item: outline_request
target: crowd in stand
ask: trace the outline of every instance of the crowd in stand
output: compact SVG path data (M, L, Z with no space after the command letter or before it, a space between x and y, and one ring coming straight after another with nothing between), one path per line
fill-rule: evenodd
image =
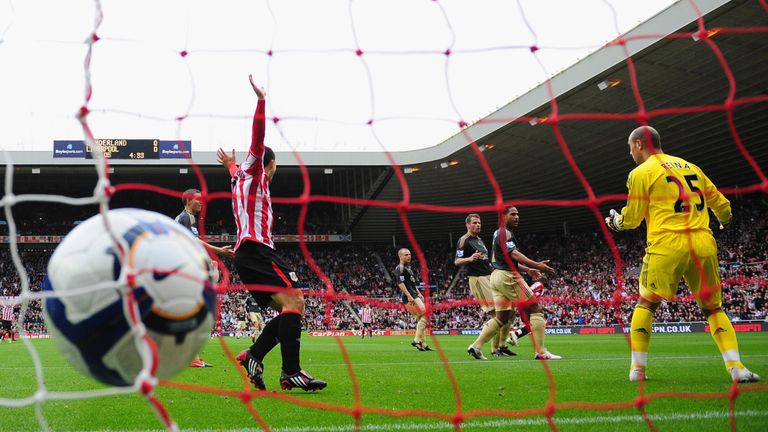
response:
M34 212L26 213L17 212L14 218L17 235L65 235L79 223L95 215L98 211L96 206L75 207L71 206L57 206L57 212L61 212L57 220L48 220L44 213L38 213ZM350 232L347 225L344 221L334 217L335 212L332 203L313 203L309 209L311 217L306 218L304 225L304 234L346 234ZM235 223L231 216L231 207L223 206L219 203L215 206L209 206L204 226L206 235L235 234L236 229ZM297 234L300 211L300 206L281 204L274 204L273 234ZM173 218L182 210L182 206L174 200L163 202L147 201L142 208L151 208L155 211ZM6 236L9 232L9 227L6 220L0 218L0 236Z
M618 280L612 252L600 232L581 232L566 234L528 234L523 231L517 236L527 256L549 260L558 273L548 280L541 294L549 325L607 325L629 322L637 291L639 267L644 251L644 232L640 230L614 235L623 266L623 290L617 292ZM297 247L280 245L281 253L300 278L302 289L306 292L305 329L360 329L358 314L364 300L374 302L375 329L402 329L414 327L413 318L402 307L397 289L391 278L392 271L398 262L396 250L390 246L372 247L311 244L310 249L314 261L327 279L327 284L315 272ZM733 199L736 218L726 230L714 230L719 246L724 306L727 314L734 320L764 320L768 314L766 295L768 276L768 223L763 216L768 210L768 200L761 198ZM477 305L471 303L466 277L453 266L454 250L446 244L421 244L429 272L430 299L435 309L430 321L433 328L477 328L487 319ZM221 296L220 330L224 332L235 331L235 313L247 295L229 262L230 280ZM682 281L679 302L664 302L656 314L656 322L700 321L704 318ZM33 248L21 245L20 256L33 290L39 289L52 248ZM15 296L21 292L21 281L11 261L8 247L0 249L0 295ZM36 300L28 306L25 327L32 332L45 332L40 303ZM412 268L421 281L422 270L414 249ZM330 299L333 307L326 311L326 303ZM483 232L487 244L491 232Z

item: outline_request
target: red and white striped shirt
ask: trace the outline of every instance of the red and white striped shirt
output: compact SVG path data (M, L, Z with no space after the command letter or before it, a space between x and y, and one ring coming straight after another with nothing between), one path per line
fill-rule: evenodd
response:
M228 167L232 176L231 182L232 190L232 205L234 217L236 222L238 238L234 248L236 251L244 241L252 241L260 243L274 249L272 234L273 216L269 186L269 179L264 169L263 160L264 155L265 117L265 100L259 100L254 114L252 130L252 140L246 160L238 167L233 164Z
M363 323L372 323L373 317L373 313L371 308L366 306L362 308L361 313L361 319Z
M12 321L14 318L14 305L10 304L12 305L3 304L2 307L2 320L7 321ZM7 298L8 301L11 298Z

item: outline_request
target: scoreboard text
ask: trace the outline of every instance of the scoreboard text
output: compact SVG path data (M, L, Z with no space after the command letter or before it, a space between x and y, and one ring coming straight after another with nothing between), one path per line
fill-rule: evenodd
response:
M100 148L105 158L110 159L159 159L159 140L155 139L151 140L121 139L97 139L96 143ZM85 152L87 160L93 158L91 146L86 143L86 148Z
M97 139L96 143L101 151L105 158L115 160L140 160L177 159L192 158L191 141L187 140L130 139ZM53 140L53 158L93 159L91 145L82 140Z

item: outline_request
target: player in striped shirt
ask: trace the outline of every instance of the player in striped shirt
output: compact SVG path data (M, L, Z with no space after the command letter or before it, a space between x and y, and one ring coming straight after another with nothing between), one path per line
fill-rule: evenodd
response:
M369 304L365 304L360 311L360 317L363 325L362 332L362 338L364 338L367 330L370 338L374 337L372 334L373 320L373 311Z
M9 339L9 343L13 342L15 333L13 323L15 314L14 313L15 305L13 301L13 297L3 297L2 312L0 318L0 341L7 337Z
M237 228L238 237L235 247L235 266L244 284L259 286L251 287L250 294L262 308L269 306L280 312L264 328L252 346L238 355L237 359L245 369L252 383L260 390L266 389L263 377L263 359L279 342L282 358L281 388L290 390L295 387L315 391L326 387L326 382L314 378L300 367L301 318L304 310L304 296L299 288L297 275L276 253L271 230L273 221L269 184L276 171L275 155L272 149L264 145L265 127L265 90L257 86L249 75L251 86L259 99L253 119L251 144L245 161L237 166L233 149L230 156L223 149L218 149L218 161L228 169L231 176L232 206Z

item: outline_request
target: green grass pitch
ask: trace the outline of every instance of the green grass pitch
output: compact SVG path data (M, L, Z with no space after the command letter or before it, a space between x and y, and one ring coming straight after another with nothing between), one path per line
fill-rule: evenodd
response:
M458 401L438 352L419 352L409 345L409 337L379 337L371 339L343 338L357 378L363 410L376 407L378 413L361 415L361 431L454 431L450 423L438 417L455 415ZM645 406L657 430L696 431L730 430L727 398L712 396L730 391L730 383L717 350L709 335L701 333L652 336L646 394L677 392L697 394L697 399L661 397ZM514 349L519 356L479 361L470 358L465 351L472 338L464 336L444 336L439 338L459 387L463 412L471 414L480 410L500 410L491 414L465 420L462 431L550 431L543 415L527 415L525 410L545 408L551 390L542 364L534 359L530 339ZM274 431L293 432L354 431L353 417L332 407L354 408L353 384L335 338L305 336L302 340L302 367L330 383L323 392L279 391L279 347L265 359L265 376L269 392L252 400L252 405ZM565 359L548 363L555 383L556 405L572 402L599 404L631 401L638 396L638 384L627 381L629 359L626 341L621 335L547 336L547 346ZM91 399L49 401L42 405L42 413L53 431L159 430L163 428L142 396L132 394ZM258 430L259 426L238 397L161 387L156 391L181 429L215 431ZM566 407L555 411L554 422L560 431L649 431L635 408L594 411ZM24 398L33 396L38 389L31 358L22 343L0 343L0 398ZM185 370L172 381L240 392L244 385L235 367L228 361L218 341L213 339L204 349L203 356L214 368ZM45 368L45 384L48 391L91 390L102 386L72 369L50 340L34 340ZM768 385L760 383L742 385L735 407L737 431L768 431ZM739 334L742 359L750 369L768 379L768 334ZM34 407L10 408L0 406L0 431L39 430ZM249 344L249 339L225 339L234 354ZM418 415L418 411L437 415L432 417ZM325 404L319 408L305 404Z

